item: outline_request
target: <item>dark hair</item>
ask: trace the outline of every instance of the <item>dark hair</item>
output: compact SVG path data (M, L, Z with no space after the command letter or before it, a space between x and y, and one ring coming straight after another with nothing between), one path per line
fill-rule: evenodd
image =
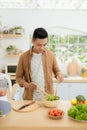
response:
M33 39L37 39L37 38L41 39L48 38L48 34L46 30L43 28L36 28L34 31L33 35Z

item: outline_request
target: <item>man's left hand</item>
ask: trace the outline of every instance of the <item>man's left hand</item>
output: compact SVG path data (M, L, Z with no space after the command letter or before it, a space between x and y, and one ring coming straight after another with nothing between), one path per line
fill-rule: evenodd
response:
M60 82L63 82L64 78L62 74L59 74L56 78L60 84Z

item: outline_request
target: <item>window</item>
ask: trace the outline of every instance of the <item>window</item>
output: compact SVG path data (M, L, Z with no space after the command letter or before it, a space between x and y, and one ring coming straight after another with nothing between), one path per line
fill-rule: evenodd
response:
M69 58L74 56L78 58L81 62L86 63L87 63L87 35L63 35L51 34L53 35L49 35L49 37L48 48L55 53L56 56L60 62L66 62Z

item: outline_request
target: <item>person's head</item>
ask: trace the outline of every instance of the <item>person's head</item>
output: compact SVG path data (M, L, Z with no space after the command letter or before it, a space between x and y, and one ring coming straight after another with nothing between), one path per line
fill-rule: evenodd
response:
M43 28L36 28L33 33L32 41L33 45L33 51L37 53L42 53L43 52L48 41L48 35L47 31Z

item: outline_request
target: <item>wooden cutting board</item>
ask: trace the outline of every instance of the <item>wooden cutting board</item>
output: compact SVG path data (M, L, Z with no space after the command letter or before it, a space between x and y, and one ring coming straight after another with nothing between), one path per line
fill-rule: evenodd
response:
M14 111L19 112L30 112L36 110L41 106L39 105L35 102L35 103L20 110L18 110L21 106L25 105L31 102L32 101L15 101L12 103L12 107Z
M80 71L80 67L77 61L75 61L77 60L73 58L71 62L67 65L67 70L69 75L74 76L74 75L78 75Z

